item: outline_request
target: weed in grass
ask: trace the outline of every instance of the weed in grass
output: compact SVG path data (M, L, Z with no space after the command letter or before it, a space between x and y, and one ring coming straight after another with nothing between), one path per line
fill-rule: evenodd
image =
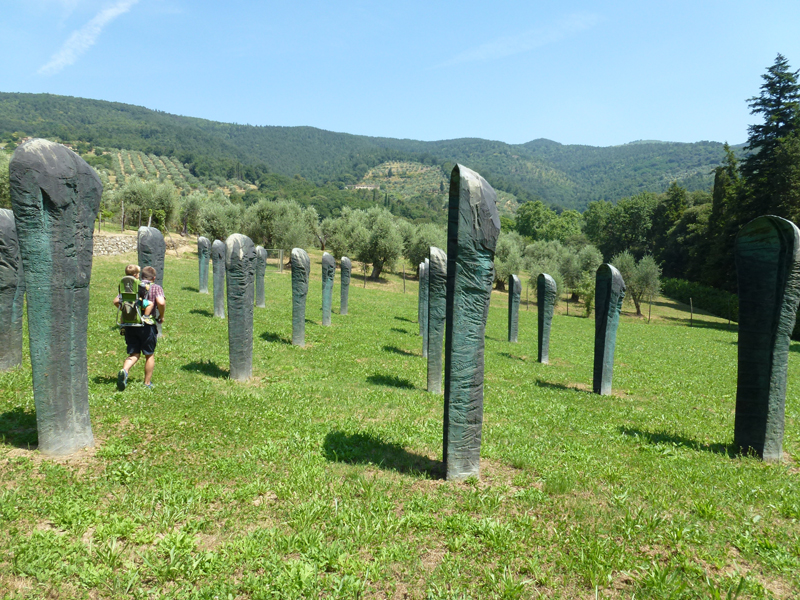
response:
M639 594L645 597L657 598L660 600L681 600L688 597L686 596L689 586L682 573L669 564L663 564L656 562L652 562L645 572L643 576L639 581Z
M523 579L514 575L507 567L504 567L502 573L498 574L491 571L487 571L487 580L499 591L499 597L505 600L517 600L521 598L525 592L526 587L532 582L528 579Z
M139 469L140 465L134 462L125 460L126 461L117 461L108 466L106 470L106 475L110 480L123 485L128 485L136 479L139 473Z
M700 499L694 502L694 509L697 515L702 519L706 521L713 521L717 519L719 514L719 510L711 499Z
M50 518L54 525L60 528L72 530L76 533L81 533L100 520L100 511L88 504L82 499L69 499L62 502L60 501L53 504L51 508Z
M503 551L510 547L516 536L515 533L509 525L498 521L494 519L482 519L473 523L473 533L476 537L480 538L487 547L496 551Z
M463 592L453 590L447 585L440 586L435 583L432 583L425 592L425 600L469 600L473 597Z
M94 558L103 564L112 569L122 566L123 560L123 553L125 549L125 544L121 543L116 537L111 537L100 544L94 547Z
M554 473L545 477L543 491L549 495L563 495L572 491L575 486L575 478L569 473L565 473Z

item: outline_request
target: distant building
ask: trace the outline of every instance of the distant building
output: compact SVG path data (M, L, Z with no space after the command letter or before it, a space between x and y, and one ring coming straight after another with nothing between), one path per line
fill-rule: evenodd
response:
M345 188L348 189L356 189L377 190L381 189L379 184L356 184L354 185L346 185Z

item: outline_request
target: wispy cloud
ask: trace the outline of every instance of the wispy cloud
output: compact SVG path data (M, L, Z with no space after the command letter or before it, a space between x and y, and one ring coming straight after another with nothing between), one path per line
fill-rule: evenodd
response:
M128 12L140 0L120 0L113 5L102 10L83 27L73 32L60 49L51 57L50 61L38 70L38 74L52 75L75 63L78 58L94 45L97 39L107 25L116 18Z
M474 62L486 62L526 52L555 42L595 26L602 20L599 15L584 13L576 13L567 16L548 26L530 30L517 35L502 37L462 52L436 66L445 67Z

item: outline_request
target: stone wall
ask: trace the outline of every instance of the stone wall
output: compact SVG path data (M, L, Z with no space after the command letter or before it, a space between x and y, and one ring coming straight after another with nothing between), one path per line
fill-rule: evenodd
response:
M137 250L137 236L104 236L94 235L93 256L104 256L117 255Z
M126 236L122 235L116 236L106 236L94 235L93 256L110 256L122 254L128 252L133 252L137 251L137 236ZM186 244L196 243L196 240L183 241L183 238L173 239L167 237L165 242L167 250L175 250L181 243Z

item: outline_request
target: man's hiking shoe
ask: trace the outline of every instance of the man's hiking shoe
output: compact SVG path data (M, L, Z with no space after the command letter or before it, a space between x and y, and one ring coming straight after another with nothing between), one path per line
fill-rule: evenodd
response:
M119 391L124 391L127 386L128 374L124 369L119 371L117 379L117 387Z

